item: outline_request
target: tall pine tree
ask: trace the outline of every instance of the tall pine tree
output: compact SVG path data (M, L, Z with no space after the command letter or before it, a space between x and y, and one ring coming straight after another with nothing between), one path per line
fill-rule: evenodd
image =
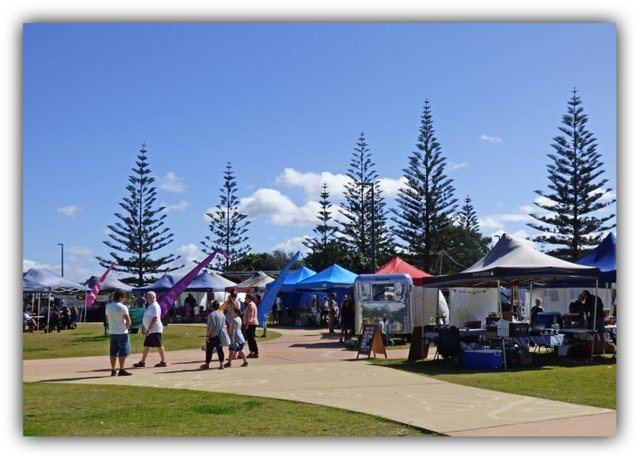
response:
M443 242L442 247L439 252L439 258L435 268L435 274L449 274L458 272L471 266L487 253L491 239L488 237L483 237L479 230L479 224L476 213L469 196L466 196L465 202L452 225L447 226L443 233Z
M345 202L340 211L346 218L340 230L344 242L350 253L359 255L353 261L366 261L365 265L361 263L347 268L357 273L370 272L372 265L372 228L375 245L375 255L377 263L382 259L387 259L392 250L392 240L386 224L386 214L385 205L380 186L377 180L379 176L374 169L375 165L369 152L364 133L361 133L353 153L347 174L349 181L345 186L344 196ZM372 191L374 194L372 202L371 195Z
M419 132L417 148L409 157L409 166L403 170L406 186L401 188L397 199L398 209L393 210L395 217L391 219L396 223L395 233L405 251L409 262L427 271L431 270L440 249L446 249L446 239L442 233L449 226L456 211L456 200L453 196L455 189L452 184L452 180L445 175L446 157L442 156L441 147L436 137L428 99L424 105Z
M330 195L327 189L327 184L324 182L320 202L321 208L317 216L320 223L316 225L313 231L317 236L313 238L308 238L302 243L312 251L305 257L305 263L310 266L316 271L320 271L337 262L340 257L341 249L342 245L336 237L338 227L332 224L332 220L330 208L331 204L329 200Z
M156 188L152 185L156 180L151 176L146 154L146 147L143 143L136 161L136 168L132 168L134 175L130 175L126 189L129 193L129 198L124 198L120 205L125 213L114 213L119 220L116 224L107 226L112 231L109 235L112 241L107 240L102 242L113 250L109 253L112 259L97 257L101 266L108 268L112 262L116 263L114 270L132 275L121 279L123 282L136 286L142 286L156 281L155 275L171 272L184 266L167 267L179 258L171 254L166 256L153 258L153 253L173 242L173 236L165 225L166 214L162 214L164 207L154 207L157 195ZM122 256L118 255L118 251L127 255Z
M562 134L554 138L553 148L556 152L547 155L552 161L547 167L550 192L545 194L540 190L535 190L536 194L545 199L534 203L547 214L529 214L538 222L527 225L544 234L531 238L535 242L559 247L547 252L551 255L571 261L577 260L602 241L604 233L616 225L607 223L615 217L614 213L597 218L594 214L616 202L604 199L604 195L612 189L603 189L607 180L600 177L603 173L601 157L597 150L596 138L586 127L588 118L584 111L581 100L574 88L573 95L569 101L567 113L562 119L562 124L559 128Z
M467 195L465 199L464 205L462 206L461 211L458 215L458 222L461 227L468 230L479 232L479 224L476 213L472 204L469 196Z
M237 182L230 163L227 163L224 173L224 183L220 190L220 202L215 208L214 212L205 214L210 219L209 228L211 235L206 235L201 243L207 255L218 249L222 249L231 257L231 261L222 256L216 256L213 263L218 270L223 269L228 270L232 267L232 261L237 261L243 257L251 251L251 247L243 244L249 239L245 235L248 230L248 223L247 216L239 211L239 200L236 194L238 190Z

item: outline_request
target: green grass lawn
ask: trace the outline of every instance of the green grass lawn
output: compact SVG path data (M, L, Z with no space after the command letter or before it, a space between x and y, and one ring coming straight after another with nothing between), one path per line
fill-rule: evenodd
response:
M370 360L374 365L386 366L405 371L422 374L434 378L457 384L504 392L603 408L616 409L616 358L611 356L595 357L593 363L573 363L568 361L556 360L552 353L541 353L537 357L535 365L515 367L507 370L475 370L462 368L452 363L445 363L441 360L409 361L405 359L392 359L386 360L378 359Z
M79 323L77 329L45 334L42 330L34 333L23 333L23 360L91 356L107 355L109 348L109 336L104 334L104 326L100 323ZM203 344L207 325L203 324L170 324L164 328L163 339L167 351L190 349L199 349ZM140 333L131 335L131 355L142 353L144 337ZM268 331L266 338L257 337L258 342L274 339L280 336L278 332Z
M439 436L434 433L371 415L311 404L257 397L197 391L155 388L153 389L113 385L81 385L54 383L24 383L23 388L23 432L25 436L91 436L179 436L183 437L224 436L282 437L333 436L382 437L425 436Z

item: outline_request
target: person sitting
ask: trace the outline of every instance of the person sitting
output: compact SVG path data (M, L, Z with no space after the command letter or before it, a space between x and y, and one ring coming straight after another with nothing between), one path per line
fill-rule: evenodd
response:
M25 310L24 313L23 322L23 326L28 328L31 333L35 332L38 328L37 324L34 318Z
M542 300L540 297L536 297L538 298L535 298L535 305L531 308L530 319L532 323L538 322L537 321L537 317L538 313L543 312L545 311L542 307Z

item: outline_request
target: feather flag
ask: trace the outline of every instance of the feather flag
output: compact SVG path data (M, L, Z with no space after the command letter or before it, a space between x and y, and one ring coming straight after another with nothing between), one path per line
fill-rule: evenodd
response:
M275 301L276 297L280 290L291 267L300 255L299 250L291 259L286 266L280 273L274 282L270 284L265 294L258 307L258 318L259 326L264 327L267 316L272 309L272 306Z
M168 312L182 292L183 292L203 268L208 265L217 254L221 254L231 261L231 258L225 251L218 249L208 256L164 294L158 301L161 308L161 318L163 318Z
M92 306L96 299L99 292L101 286L105 280L111 270L115 264L113 262L96 283L87 297L85 304L87 308Z

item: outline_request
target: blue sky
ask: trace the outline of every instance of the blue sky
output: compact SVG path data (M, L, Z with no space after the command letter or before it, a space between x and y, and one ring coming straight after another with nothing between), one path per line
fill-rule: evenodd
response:
M364 133L385 190L388 208L395 206L395 196L410 153L414 150L424 101L430 100L435 129L460 203L469 194L485 235L507 232L523 238L535 234L526 224L538 189L547 190L547 156L575 86L589 117L588 129L597 137L608 185L616 196L616 25L612 23L210 23L204 24L114 23L27 23L23 30L22 80L23 268L44 267L60 270L60 245L64 243L65 277L79 282L102 272L94 257L108 255L106 226L114 223L141 143L145 143L160 202L167 206L167 225L176 236L164 251L183 255L189 269L192 258L203 258L200 242L209 231L204 215L217 204L225 165L230 161L238 181L242 206L251 218L249 241L254 251L297 250L303 237L313 235L322 183L327 182L333 203L341 201L344 176L360 133Z

